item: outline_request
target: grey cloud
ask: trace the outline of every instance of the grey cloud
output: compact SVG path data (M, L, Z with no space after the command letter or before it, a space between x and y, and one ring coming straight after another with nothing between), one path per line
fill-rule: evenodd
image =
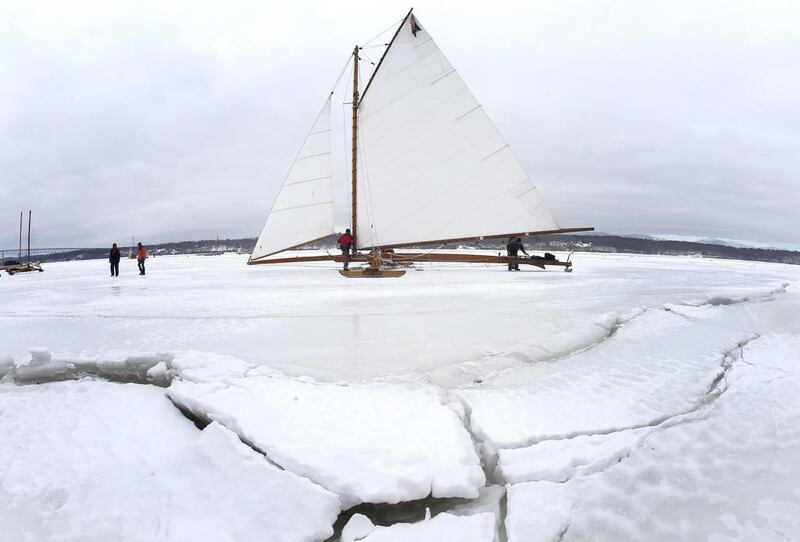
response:
M40 246L102 246L135 235L150 242L219 236L257 235L290 162L354 42L368 38L405 13L405 5L352 2L276 6L234 2L224 4L79 3L0 7L0 67L5 75L0 90L0 247L15 246L18 210L34 208L34 243ZM646 2L525 2L470 6L455 2L422 2L415 10L507 138L563 226L593 225L602 231L668 233L794 244L799 222L800 73L797 69L799 10L792 2ZM335 171L336 195L344 194L344 172ZM347 222L346 205L337 207L337 222ZM342 114L340 102L333 111L335 121Z

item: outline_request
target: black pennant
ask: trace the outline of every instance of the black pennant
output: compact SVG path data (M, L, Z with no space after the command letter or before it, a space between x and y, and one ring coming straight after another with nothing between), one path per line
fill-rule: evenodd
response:
M415 17L412 14L410 22L412 34L416 37L418 31L423 30L419 24L418 23Z

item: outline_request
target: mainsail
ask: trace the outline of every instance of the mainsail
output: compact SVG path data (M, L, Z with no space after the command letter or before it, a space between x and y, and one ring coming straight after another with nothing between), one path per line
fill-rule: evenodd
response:
M329 97L317 117L296 158L272 207L263 230L250 257L251 262L322 238L334 233L333 205L331 187L331 97Z
M409 14L403 22L364 92L359 108L360 167L357 238L359 247L407 245L432 241L559 229L531 180L486 113L436 44L413 15Z

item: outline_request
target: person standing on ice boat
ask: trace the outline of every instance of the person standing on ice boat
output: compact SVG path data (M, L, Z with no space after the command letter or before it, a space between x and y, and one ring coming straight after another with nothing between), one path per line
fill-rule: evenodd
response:
M525 249L520 237L515 238L511 237L507 244L507 253L508 257L518 257L518 252L520 251L527 256L529 256ZM513 270L520 271L518 263L508 263L508 272Z
M112 277L118 276L119 272L119 264L121 255L116 243L113 242L109 257L110 267Z
M339 236L338 241L339 247L342 252L342 256L344 264L344 270L348 270L349 266L350 258L350 254L352 246L353 240L350 229L346 229L345 233Z
M138 253L137 258L140 275L145 275L145 260L147 256L146 250L140 241L138 244Z

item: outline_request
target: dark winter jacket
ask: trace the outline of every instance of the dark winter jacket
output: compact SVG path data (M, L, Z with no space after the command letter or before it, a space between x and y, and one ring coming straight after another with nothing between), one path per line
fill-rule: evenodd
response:
M120 253L119 248L115 247L111 249L109 257L109 262L112 263L118 264L120 261Z
M507 243L507 251L509 256L517 256L518 252L522 252L527 254L524 248L522 241L517 239L513 239Z

